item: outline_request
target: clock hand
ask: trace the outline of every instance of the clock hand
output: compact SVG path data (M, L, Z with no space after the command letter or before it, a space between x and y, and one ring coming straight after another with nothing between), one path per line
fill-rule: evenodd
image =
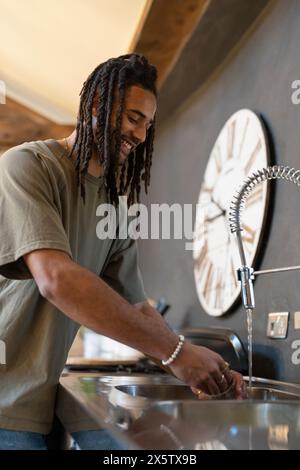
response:
M217 201L214 200L213 196L211 196L211 202L219 208L222 213L224 213L224 215L226 214L226 210L222 207L220 205Z
M227 213L226 212L224 209L221 213L219 213L216 215L210 218L205 219L205 222L211 222L215 220L221 216L223 216Z

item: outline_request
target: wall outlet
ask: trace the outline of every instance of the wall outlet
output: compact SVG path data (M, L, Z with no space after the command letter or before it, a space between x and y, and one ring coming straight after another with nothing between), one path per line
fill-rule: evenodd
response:
M273 312L275 313L270 313L268 314L267 337L275 339L282 339L286 338L287 334L288 325L289 317L289 312Z
M296 311L294 315L294 329L300 329L300 311Z

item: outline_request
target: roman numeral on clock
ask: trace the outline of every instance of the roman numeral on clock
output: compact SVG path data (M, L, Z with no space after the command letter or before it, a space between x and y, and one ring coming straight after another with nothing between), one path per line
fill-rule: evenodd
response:
M246 224L243 224L243 226L242 239L244 243L247 243L251 245L254 243L256 231Z
M249 195L246 201L246 208L251 206L255 204L261 200L263 195L263 186L261 185L257 186L256 186Z
M251 154L247 163L244 169L246 177L247 176L249 176L250 170L256 158L262 147L262 144L260 138L257 142L255 147Z
M234 144L235 130L236 123L234 120L229 126L227 130L227 159L231 159L233 156L233 148Z

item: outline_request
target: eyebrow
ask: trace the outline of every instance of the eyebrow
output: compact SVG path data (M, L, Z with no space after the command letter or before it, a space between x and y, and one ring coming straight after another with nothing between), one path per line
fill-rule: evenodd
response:
M126 111L132 112L136 114L137 114L144 119L147 119L146 115L139 110L135 109L129 109ZM152 119L148 122L151 124L153 124L153 119Z

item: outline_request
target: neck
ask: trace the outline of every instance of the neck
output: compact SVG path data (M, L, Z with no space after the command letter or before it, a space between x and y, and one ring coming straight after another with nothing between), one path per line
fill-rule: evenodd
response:
M93 145L93 149L91 158L89 162L88 169L88 174L89 174L95 177L99 177L103 175L104 171L102 165L100 164L99 163L97 155L96 150ZM68 148L68 152L71 152L71 148L72 149L75 142L76 134L76 130L74 130L69 136L63 139L57 141L67 150L67 146ZM118 187L119 185L121 172L121 168L119 168L118 167L116 181ZM72 158L75 162L76 157L73 153Z
M93 145L93 149L91 158L89 162L88 169L88 173L93 176L98 177L103 175L103 167L99 164L96 151ZM68 147L68 152L71 152L71 150L75 142L76 136L76 130L75 130L67 137L63 139L59 140L58 139L59 144L66 148L66 151ZM76 157L73 153L72 158L75 162Z

